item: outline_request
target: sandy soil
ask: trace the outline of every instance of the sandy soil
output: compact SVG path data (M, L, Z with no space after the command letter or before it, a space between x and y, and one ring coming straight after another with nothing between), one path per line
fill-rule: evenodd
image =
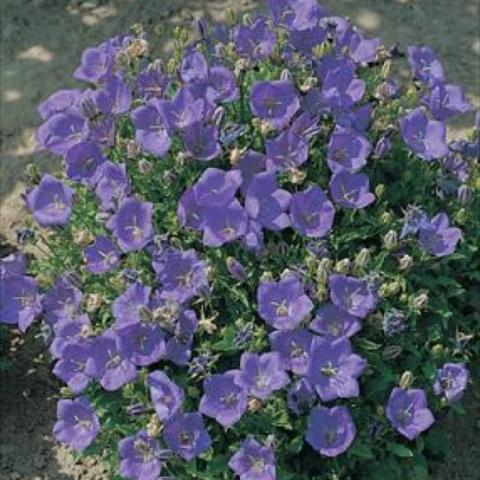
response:
M15 227L23 222L24 215L18 195L24 188L23 178L26 165L34 161L41 170L57 168L60 161L47 155L34 155L33 131L40 121L35 109L40 101L59 88L75 85L70 77L84 48L99 43L109 36L126 31L133 23L141 22L152 34L160 54L165 55L169 52L172 26L187 21L193 15L205 15L221 21L228 9L239 10L266 9L264 0L0 0L1 37L0 154L0 237L13 240ZM14 365L5 373L0 372L0 480L64 480L73 479L100 480L108 478L101 463L93 461L77 464L67 450L53 444L50 433L54 417L54 396L57 386L49 374L49 366L37 359L42 350L41 342L29 335L23 348L18 342L10 354ZM480 0L323 0L324 4L349 17L370 34L379 36L388 44L427 44L436 49L444 62L450 80L464 86L475 104L480 105ZM480 469L480 448L476 440L480 430L471 423L472 414L479 411L479 388L469 396L467 404L468 415L460 419L451 417L447 421L451 451L447 462L436 469L433 480L473 480ZM468 117L453 126L461 131L472 120Z

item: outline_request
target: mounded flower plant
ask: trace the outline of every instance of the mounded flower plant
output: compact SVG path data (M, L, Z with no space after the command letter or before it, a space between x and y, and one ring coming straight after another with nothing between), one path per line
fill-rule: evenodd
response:
M268 17L245 15L241 21L213 28L197 19L191 30L176 28L176 52L166 64L153 55L143 34L118 36L85 51L73 76L86 87L56 92L38 106L43 122L38 131L38 145L64 159L63 174L38 176L33 168L25 202L37 226L18 230L20 250L30 241L37 245L37 256L29 262L21 251L0 260L1 320L24 331L36 320L41 321L55 376L66 385L60 391L54 437L79 452L103 455L110 464L112 478L284 480L429 478L426 458L439 447L435 421L464 395L470 378L466 364L479 345L469 343L475 325L469 312L475 300L465 299L465 286L473 281L479 229L479 119L469 139L447 142L445 120L472 109L459 86L449 84L436 53L427 47L387 48L377 39L365 38L348 20L329 12L314 1L274 0ZM395 79L395 65L406 57L413 76L405 83Z

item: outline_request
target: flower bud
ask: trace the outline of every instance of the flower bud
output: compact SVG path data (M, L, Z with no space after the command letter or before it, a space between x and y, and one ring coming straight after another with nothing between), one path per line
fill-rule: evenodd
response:
M140 152L140 148L136 142L132 140L129 140L125 142L126 156L127 158L132 159L136 157Z
M375 146L374 150L373 157L377 159L380 159L384 157L391 151L392 147L392 143L389 137L390 136L384 135L378 141Z
M413 373L410 371L405 371L401 376L399 383L400 388L404 389L408 389L412 386L414 379Z
M103 212L99 211L95 216L95 220L99 223L105 223L110 219L111 215L109 212Z
M318 284L315 294L315 299L316 299L320 302L321 302L325 301L328 297L328 290L325 286L319 285Z
M398 236L396 231L395 230L391 230L387 232L383 238L383 242L384 246L387 250L394 250L398 245Z
M146 432L149 437L153 438L158 436L162 430L162 425L156 414L152 414L150 418L148 423L146 427Z
M345 258L340 260L335 264L334 269L335 271L340 273L345 274L349 273L351 266L351 260L347 258Z
M242 20L243 25L248 26L253 24L253 18L251 13L248 12L243 15Z
M444 349L443 345L439 344L436 344L432 347L431 352L433 357L437 359L442 357L444 353Z
M91 293L86 296L86 307L85 307L87 312L90 313L94 312L99 309L103 302L103 297L99 294L95 293Z
M280 76L280 79L284 81L292 82L293 80L293 78L291 72L287 69L283 69Z
M294 168L290 168L287 172L287 177L289 181L290 182L295 185L301 184L305 179L307 175L307 173L306 172L299 169Z
M412 307L416 310L421 310L427 306L429 298L428 293L424 292L412 298Z
M38 168L35 164L31 163L27 165L26 170L26 174L29 182L34 185L39 183L41 178Z
M248 410L251 412L256 412L261 410L263 406L262 401L256 398L252 398L248 403Z
M317 268L316 275L316 279L317 285L323 286L327 284L332 264L331 260L326 258L322 258L319 263Z
M212 116L212 120L213 122L216 126L220 126L223 120L225 115L225 111L224 107L220 106L216 108Z
M392 220L392 215L389 213L391 212L383 212L380 217L380 222L385 225L389 224Z
M138 163L138 166L140 173L144 174L142 175L147 175L152 171L153 167L152 163L151 162L147 160L142 158Z
M234 166L237 164L241 157L243 152L243 150L235 147L230 152L229 156L229 160L231 165Z
M306 93L311 90L318 84L318 80L317 78L312 76L313 77L308 77L300 86L299 88L302 93Z
M81 247L85 247L91 243L94 239L94 235L89 231L85 229L77 229L72 232L73 239L73 243Z
M458 188L457 197L459 202L463 205L465 205L470 201L471 197L471 193L469 188L467 185L463 184Z
M259 128L262 135L265 136L271 132L272 131L272 127L270 123L266 121L261 121L260 124Z
M355 256L354 263L354 267L355 271L359 271L363 270L367 266L371 259L370 251L366 248L362 248L359 253Z
M273 281L273 274L270 272L263 272L260 278L260 281L263 282L268 282Z
M204 39L206 35L206 33L208 29L208 23L203 19L199 19L195 18L192 23L193 28L195 32L200 39Z
M249 70L251 62L248 59L244 58L240 58L242 59L238 59L235 63L234 70L234 74L236 78L238 78L244 73Z
M375 187L374 191L377 198L381 198L385 192L385 185L383 184L379 184Z
M389 345L383 350L382 355L383 358L388 361L393 360L400 356L402 354L403 350L401 346L397 345Z
M413 266L414 262L413 258L410 255L406 254L399 258L399 266L400 270L408 270Z
M243 265L237 260L233 257L227 257L226 262L227 268L231 276L240 282L244 282L247 278L247 273Z

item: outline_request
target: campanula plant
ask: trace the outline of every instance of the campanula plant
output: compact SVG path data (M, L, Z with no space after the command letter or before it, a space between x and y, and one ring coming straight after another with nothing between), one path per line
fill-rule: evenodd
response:
M212 27L197 19L191 30L176 28L174 56L165 63L155 57L143 33L116 37L85 51L74 76L84 87L56 92L40 104L39 146L63 158L64 172L39 176L33 168L25 202L33 218L18 233L20 248L33 241L38 253L29 265L21 252L0 260L1 322L26 330L35 321L41 322L54 373L66 386L60 390L54 437L84 455L101 454L109 464L112 478L229 480L428 479L428 459L434 449L438 421L461 399L470 381L468 362L480 346L472 337L479 296L467 291L478 279L480 115L469 138L448 142L446 120L472 109L460 87L448 83L439 59L429 47L387 48L377 39L368 39L346 19L324 9L313 0L271 0L269 16L232 18L229 27ZM394 63L407 59L412 77L402 83L392 75Z

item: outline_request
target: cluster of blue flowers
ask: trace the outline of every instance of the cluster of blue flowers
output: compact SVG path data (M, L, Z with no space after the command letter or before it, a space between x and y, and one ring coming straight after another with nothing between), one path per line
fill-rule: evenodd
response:
M423 103L374 136L369 133L379 108L400 97L402 88L385 67L399 55L397 49L386 50L378 39L367 39L345 19L331 14L313 0L270 0L271 17L248 18L227 33L221 27L211 33L203 22L196 21L196 39L185 43L178 64L151 60L144 36L120 36L85 51L74 78L88 82L91 88L58 91L42 103L38 110L44 121L38 131L39 146L64 158L66 181L47 174L24 196L37 225L60 232L81 219L73 217L78 191L90 191L96 205L95 219L102 227L83 244L83 267L89 279L102 278L123 269L125 289L109 303L108 324L96 317L98 308L84 309L87 298L74 272L66 271L42 294L36 280L27 274L26 256L18 253L0 260L1 321L25 330L39 317L51 332L50 351L56 363L52 372L68 386L73 398L60 399L54 437L81 452L94 442L103 426L88 397L94 382L110 393L143 381L159 428L150 424L119 441L120 474L127 479L158 480L174 457L190 461L203 454L214 444L205 416L229 430L249 411L256 412L276 393L285 392L289 410L296 416L308 415L304 440L323 457L336 457L348 449L358 433L348 405L331 405L333 400L359 397L359 378L368 368L368 360L353 352L351 339L375 311L381 296L378 283L367 275L348 275L317 247L334 232L337 215L359 212L376 203L377 190L372 191L365 167L388 157L398 134L418 162L438 162L444 175L456 177L459 201L467 202L467 183L480 141L446 143L445 119L471 109L460 88L446 83L440 62L429 48L410 47L406 53ZM224 273L214 270L206 252L231 246L251 253L259 261L272 255L271 238L288 240L293 236L307 242L301 249L330 267L318 270L318 284L312 286L295 264L276 279L268 273L256 281L249 267L227 252L224 264L231 279L256 293L256 324L269 331L270 350L245 350L229 367L206 376L195 408L184 410L189 393L167 372L201 371L213 359L196 347L197 332L210 328L201 309L215 293L215 280ZM418 233L420 247L433 258L453 254L462 235L443 211L430 218L421 208L412 206L406 211L403 232L389 236L387 248ZM394 429L411 441L435 422L424 390L411 388L411 380L392 390L385 414ZM242 480L275 480L275 441L247 435L227 464ZM174 160L178 170L163 170L163 181L182 186L173 211L158 219L155 215L164 200L159 193L139 194L136 176L148 175L168 158ZM468 372L462 363L448 363L438 370L432 389L450 403L459 400L468 383ZM392 309L384 317L383 328L387 339L406 330L404 312ZM377 65L386 73L373 92L360 72ZM319 181L320 165L312 160L313 143L322 138L321 162L327 167L327 176ZM128 265L141 254L148 276L128 275ZM242 349L255 332L247 323L234 340ZM173 212L177 229L172 233L160 226ZM87 301L96 301L90 288Z

